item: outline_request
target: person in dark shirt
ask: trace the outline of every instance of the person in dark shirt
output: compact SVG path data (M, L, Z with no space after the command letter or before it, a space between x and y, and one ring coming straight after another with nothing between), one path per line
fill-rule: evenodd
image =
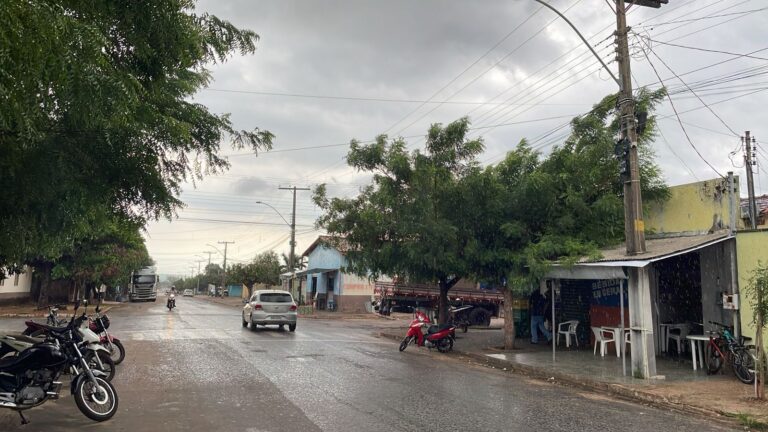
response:
M539 331L546 337L547 343L551 342L552 338L551 332L546 329L544 324L547 307L547 301L537 288L530 296L531 329L531 344L539 344Z

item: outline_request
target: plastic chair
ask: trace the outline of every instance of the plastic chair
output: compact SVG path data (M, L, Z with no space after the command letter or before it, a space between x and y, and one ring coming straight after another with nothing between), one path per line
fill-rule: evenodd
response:
M685 346L685 342L686 338L690 331L690 326L686 324L681 326L669 329L667 336L666 346L668 346L670 340L676 341L677 345L678 356L682 354L683 347ZM673 333L677 330L677 333Z
M610 343L616 343L612 332L603 329L599 327L591 327L592 330L595 337L595 344L593 352L594 356L596 353L598 342L600 345L601 356L605 356L607 351L607 345Z
M574 339L575 343L577 347L579 346L578 342L577 329L579 322L578 320L570 320L558 324L557 338L556 343L559 344L560 338L561 335L565 337L566 347L570 348L570 336L572 335Z

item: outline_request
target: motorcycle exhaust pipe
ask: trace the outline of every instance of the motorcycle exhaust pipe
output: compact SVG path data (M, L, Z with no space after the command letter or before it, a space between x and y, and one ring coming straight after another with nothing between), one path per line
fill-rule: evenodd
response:
M12 402L10 402L0 401L0 407L7 408L18 408L18 405Z

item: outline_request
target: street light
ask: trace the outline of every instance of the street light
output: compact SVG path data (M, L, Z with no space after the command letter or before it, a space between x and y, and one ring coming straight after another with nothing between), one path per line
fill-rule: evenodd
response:
M261 204L270 207L277 215L281 217L286 224L287 225L290 227L291 225L282 215L277 209L268 203L260 201L256 201L256 204Z
M265 202L257 201L256 204L262 204L267 206L273 210L291 229L290 253L289 257L289 261L288 265L291 273L291 277L289 280L289 291L292 291L293 285L293 281L295 274L295 247L296 243L295 238L295 194L294 197L294 204L291 223L288 222L278 210L271 205ZM299 304L301 304L301 293L299 290Z

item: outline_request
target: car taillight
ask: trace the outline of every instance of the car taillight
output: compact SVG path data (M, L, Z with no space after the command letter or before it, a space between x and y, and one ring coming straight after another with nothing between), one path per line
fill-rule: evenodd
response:
M290 311L295 311L297 310L297 306L294 304L293 303L290 307Z
M254 304L253 306L254 310L260 310L262 309L262 305L260 304Z

